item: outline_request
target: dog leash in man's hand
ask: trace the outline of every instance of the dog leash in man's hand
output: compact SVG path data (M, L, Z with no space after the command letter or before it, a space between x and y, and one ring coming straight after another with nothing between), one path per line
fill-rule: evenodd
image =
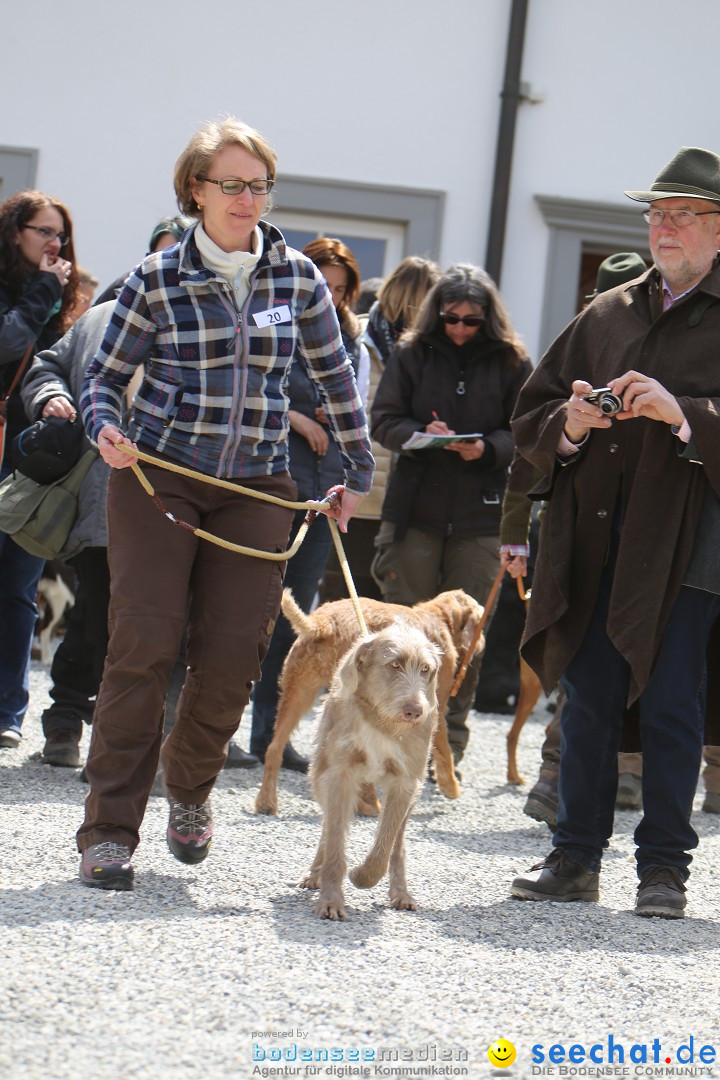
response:
M489 614L493 608L505 571L501 565L488 595L482 616L479 621L470 644L467 649L462 663L458 671L450 692L451 697L456 696L465 677L468 668L473 656Z

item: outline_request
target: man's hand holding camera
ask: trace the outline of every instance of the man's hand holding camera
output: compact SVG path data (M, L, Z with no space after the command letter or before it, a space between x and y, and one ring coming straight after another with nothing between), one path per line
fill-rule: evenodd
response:
M641 416L671 425L682 426L685 417L675 397L656 380L632 370L609 383L612 392L623 398L623 411L617 414L617 419L622 420Z
M622 400L622 409L613 414L613 419L622 420L632 419L641 416L671 425L681 426L685 418L675 397L656 380L632 370L610 381L603 391ZM593 428L609 428L612 423L608 408L602 409L603 393L599 398L590 383L578 379L571 384L573 392L568 402L564 433L571 442L580 443Z

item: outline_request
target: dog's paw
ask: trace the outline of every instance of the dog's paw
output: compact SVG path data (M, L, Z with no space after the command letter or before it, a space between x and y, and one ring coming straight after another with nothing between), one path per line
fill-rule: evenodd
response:
M320 918L335 921L345 921L345 910L342 896L330 898L321 895L316 902L314 908L314 914Z
M373 817L378 815L382 809L378 799L375 798L371 801L360 799L358 801L356 811L359 815Z
M462 789L456 777L452 774L447 775L437 776L437 782L439 790L449 799L457 799L461 795Z
M310 890L318 889L320 886L319 874L314 874L310 872L297 882L297 887Z
M277 799L264 795L261 790L256 797L255 804L255 813L272 816L277 816Z
M398 890L390 892L390 902L392 907L397 910L402 910L417 911L417 905L411 894L406 890Z
M352 884L359 889L364 889L373 887L380 881L384 873L384 869L373 864L364 863L350 870L348 877Z

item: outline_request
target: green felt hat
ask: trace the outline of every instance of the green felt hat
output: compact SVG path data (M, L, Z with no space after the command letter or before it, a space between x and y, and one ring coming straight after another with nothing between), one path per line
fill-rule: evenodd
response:
M695 147L682 147L667 165L663 167L649 191L624 191L627 196L636 201L651 203L660 199L686 196L711 200L720 202L720 157L708 150Z

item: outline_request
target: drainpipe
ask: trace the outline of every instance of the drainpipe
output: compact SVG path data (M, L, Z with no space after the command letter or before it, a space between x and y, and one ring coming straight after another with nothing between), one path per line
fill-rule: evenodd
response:
M513 0L511 12L506 54L506 62L503 88L501 94L502 103L499 122L492 196L485 267L492 278L500 285L508 201L509 195L517 109L523 97L520 79L528 4L529 0Z

